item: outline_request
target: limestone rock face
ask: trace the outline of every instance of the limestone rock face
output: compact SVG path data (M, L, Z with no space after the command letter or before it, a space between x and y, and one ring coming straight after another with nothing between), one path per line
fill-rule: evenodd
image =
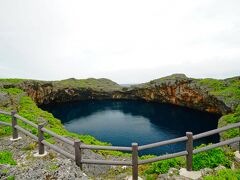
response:
M209 94L208 90L203 88L198 84L196 80L188 78L184 75L173 75L167 77L155 80L148 83L142 84L134 87L124 92L120 92L115 94L113 98L124 99L143 99L147 101L151 101L164 103L168 103L177 105L196 109L209 112L224 114L230 112L231 108L226 105L225 103L214 96Z
M9 95L5 92L0 92L0 106L4 106L3 107L7 106L11 103L10 100Z
M224 114L232 111L231 107L227 106L220 98L210 94L209 89L200 85L197 79L188 78L183 74L175 74L173 75L158 79L145 83L129 87L122 87L114 82L106 79L89 79L86 81L82 81L74 79L70 79L56 82L57 81L36 81L32 80L21 83L16 86L22 89L39 105L54 103L59 103L75 101L97 99L116 99L143 100L152 102L167 103L191 108L203 111Z

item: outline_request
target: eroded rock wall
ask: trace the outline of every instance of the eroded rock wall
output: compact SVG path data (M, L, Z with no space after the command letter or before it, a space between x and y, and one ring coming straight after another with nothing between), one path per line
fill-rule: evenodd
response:
M142 84L128 88L123 88L111 91L103 89L94 89L87 87L77 87L55 86L53 82L35 81L30 81L22 83L18 86L26 92L38 105L54 103L59 103L75 101L94 99L120 99L139 100L143 100L164 103L168 103L187 107L209 112L224 114L232 111L230 107L229 107L223 102L214 96L209 94L208 90L200 86L195 79L188 78L184 75L174 75L149 82L149 83Z

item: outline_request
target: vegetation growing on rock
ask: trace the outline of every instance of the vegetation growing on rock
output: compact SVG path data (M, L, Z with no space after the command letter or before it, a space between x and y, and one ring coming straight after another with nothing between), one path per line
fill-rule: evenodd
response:
M64 88L72 87L79 88L89 88L95 90L109 91L120 90L122 89L122 87L116 83L108 79L103 78L97 79L93 78L85 79L77 79L72 78L68 79L59 81L53 81L53 86L56 86Z
M236 123L240 121L240 105L238 105L234 112L235 113L228 114L223 116L219 119L218 126L221 127L228 125L226 124ZM239 135L239 130L235 128L236 129L231 129L220 134L222 135L220 136L222 140L224 140L235 137Z
M232 113L224 115L220 118L218 127L219 126L220 127L226 126L228 124L235 123L240 121L240 77L233 77L235 78L231 78L223 80L209 79L210 78L200 80L198 81L201 86L208 89L209 93L213 95L222 101L228 106L232 109ZM221 133L221 139L223 140L235 137L239 134L238 129L232 129L225 132Z
M200 85L203 87L207 87L210 94L214 95L215 96L221 100L226 104L233 110L240 104L240 77L233 77L235 78L231 78L223 80L209 79L210 78L199 80Z

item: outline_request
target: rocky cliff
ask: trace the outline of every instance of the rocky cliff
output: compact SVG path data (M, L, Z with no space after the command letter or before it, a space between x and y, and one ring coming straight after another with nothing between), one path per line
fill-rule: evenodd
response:
M173 75L158 79L145 83L129 87L122 87L113 81L105 79L88 79L84 80L70 79L59 81L46 81L24 80L16 84L10 83L2 83L1 86L5 87L18 87L24 90L38 105L54 103L59 103L83 100L96 99L119 99L142 100L173 104L187 107L209 112L224 114L233 111L234 107L240 102L236 102L230 105L225 102L222 97L211 93L212 87L202 83L201 80L189 78L182 74L175 74Z

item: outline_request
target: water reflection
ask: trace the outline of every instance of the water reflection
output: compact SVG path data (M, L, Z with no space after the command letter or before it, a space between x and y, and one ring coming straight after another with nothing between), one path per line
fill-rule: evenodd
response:
M217 126L218 115L198 111L190 109L167 104L151 103L140 101L119 101L104 100L100 101L84 101L71 103L46 106L42 108L51 112L58 118L61 119L64 125L69 131L84 134L90 134L102 141L110 142L114 145L126 146L130 146L132 142L137 142L141 145L177 137L185 135L185 131L191 131L195 134L216 128ZM141 154L159 154L175 152L185 148L185 143L178 143L180 144L171 145L153 149L142 151ZM218 134L201 140L195 143L197 144L213 142L217 142L219 139Z

